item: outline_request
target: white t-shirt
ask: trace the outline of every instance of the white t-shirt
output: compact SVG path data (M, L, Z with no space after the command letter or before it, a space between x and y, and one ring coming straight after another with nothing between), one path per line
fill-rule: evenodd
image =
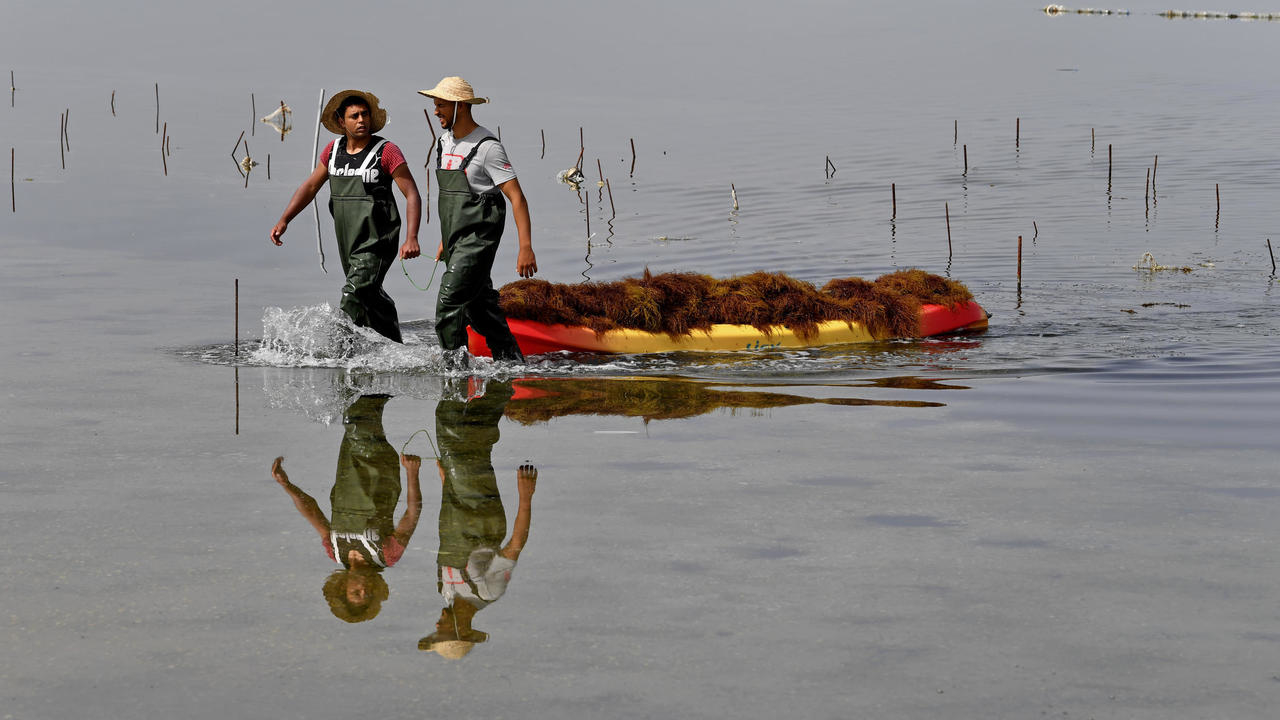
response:
M451 131L444 132L441 137L440 154L440 168L448 170L458 169L465 158L482 138L491 137L495 139L484 143L466 169L466 174L472 191L478 194L498 191L496 187L516 177L515 173L507 157L504 147L496 139L496 135L482 126L478 127L461 139L455 139Z

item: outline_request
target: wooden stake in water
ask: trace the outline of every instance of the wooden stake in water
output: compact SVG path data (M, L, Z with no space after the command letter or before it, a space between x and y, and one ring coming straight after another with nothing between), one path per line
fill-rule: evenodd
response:
M541 150L540 159L545 159L545 130L540 128L541 144ZM433 132L433 138L434 136L434 130Z
M271 156L268 152L266 163L267 173L267 179L270 180L271 178Z
M605 178L605 184L608 195L610 201L611 213L611 219L616 217L616 207L615 209L610 183L608 178Z
M63 128L63 140L67 151L70 151L69 138L69 108L67 108L64 113Z
M239 435L240 413L240 400L239 387L238 366L234 368L235 388L235 404L236 408L235 427L235 434Z
M156 113L156 134L160 134L160 118L159 99L158 82L155 85Z
M1272 248L1270 239L1268 238L1266 242L1270 256L1272 268L1272 275L1274 276L1276 273L1276 264L1274 254Z
M958 119L954 120L954 124L953 145L958 144Z
M1156 176L1158 169L1158 155L1155 155L1154 160L1152 171L1152 195L1153 199L1155 198L1157 193L1156 188Z
M15 174L15 163L14 148L11 146L11 212L16 214L16 197Z
M313 152L308 171L314 169L318 163L318 150L320 126L326 92L321 87L319 96L313 141ZM317 241L317 247L320 264L323 272L327 273L325 266L325 258L323 249L318 204L314 199L312 205ZM429 200L427 204L429 222ZM428 124L430 127L430 118L428 114Z
M1018 149L1020 146L1020 117L1016 118L1015 125L1015 149Z
M896 183L891 183L891 200L892 206L891 219L896 219Z
M254 94L251 92L251 129L250 133L252 137L256 135L256 124L258 120L256 112L256 100Z
M1108 188L1109 190L1112 182L1112 145L1108 143Z
M432 141L428 149L425 162L424 163L424 168L429 168L431 153L435 148L436 150L437 138L431 116L427 109L425 107L423 111L427 121L427 124L432 136Z
M162 159L164 170L164 174L167 178L167 157L165 151L165 147L167 136L167 122L165 122L160 148L161 150Z
M116 117L116 112L114 102L116 91L112 90L110 105L113 117Z
M1023 239L1020 234L1018 237L1017 262L1017 275L1018 287L1020 291L1022 276L1022 249Z
M967 152L967 144L963 145L964 165L964 170L963 175L967 176L968 167Z
M636 154L635 147L634 138L630 138L630 143L632 154L632 159L630 171L629 176L634 176L634 169L636 161Z
M1218 229L1220 222L1220 191L1219 184L1215 183L1216 210L1215 215L1215 230Z
M736 188L732 182L731 185L731 195L733 206L734 211L739 211L739 205L738 200L736 194Z
M59 142L60 148L61 166L64 171L65 169L65 147L64 143L65 123L65 114L60 114L60 135Z
M1033 238L1033 244L1035 240L1037 237L1038 239L1038 227L1035 221L1033 221L1033 229L1034 233Z
M597 157L597 162L598 172L600 179L599 183L603 184L605 180L603 174L601 160Z
M234 353L237 358L239 354L238 345L238 277L234 281Z
M946 222L948 245L948 254L949 260L952 256L952 241L949 217L949 203L944 203L944 207Z

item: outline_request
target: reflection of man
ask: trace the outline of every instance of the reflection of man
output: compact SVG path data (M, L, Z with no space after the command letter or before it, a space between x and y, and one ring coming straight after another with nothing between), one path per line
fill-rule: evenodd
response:
M506 534L506 519L491 458L492 449L499 437L498 422L513 391L510 383L491 383L484 395L463 401L441 400L435 413L440 455L438 466L443 487L439 520L438 589L446 604L435 626L435 632L421 639L418 647L451 659L462 658L478 643L488 640L488 634L471 628L475 613L499 599L505 592L512 573L529 534L531 504L538 473L532 465L522 465L517 472L518 508L510 539L503 545Z
M290 482L279 457L273 462L272 475L292 498L297 508L319 534L326 552L341 568L333 572L326 581L323 591L333 615L348 622L362 622L376 616L390 593L380 571L399 561L417 525L421 508L419 477L420 458L399 455L386 439L382 424L382 411L389 397L371 395L358 398L344 413L345 432L340 449L335 481L331 494L332 520L326 519L315 500ZM401 489L399 468L405 467L408 488L407 507L399 523L393 526L393 514Z

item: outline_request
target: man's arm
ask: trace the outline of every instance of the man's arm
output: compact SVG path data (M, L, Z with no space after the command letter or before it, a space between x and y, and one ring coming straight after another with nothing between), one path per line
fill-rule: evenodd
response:
M317 503L312 497L291 483L282 465L283 457L277 457L273 463L271 471L273 477L290 496L299 512L303 515L322 538L328 538L330 527L328 520L324 516Z
M289 222L309 204L313 201L320 189L328 179L328 168L323 164L319 164L310 176L301 184L292 197L280 219L270 232L269 238L277 247L283 244L281 237L287 229Z
M517 177L502 183L499 187L510 203L519 238L519 247L517 261L517 272L520 277L525 278L532 277L537 270L536 258L532 246L530 217L527 203Z
M415 455L407 455L401 454L400 459L401 465L405 468L407 480L407 488L406 509L402 518L395 528L394 533L402 545L408 545L418 523L422 505L419 477L421 458Z
M400 249L400 258L405 259L411 259L420 256L420 249L418 241L421 213L421 200L420 195L407 163L399 165L392 174L393 179L404 196L406 201L406 238Z
M507 545L500 550L499 555L516 562L528 538L531 519L531 509L532 497L536 488L537 470L533 465L521 465L517 472L519 503L511 537Z

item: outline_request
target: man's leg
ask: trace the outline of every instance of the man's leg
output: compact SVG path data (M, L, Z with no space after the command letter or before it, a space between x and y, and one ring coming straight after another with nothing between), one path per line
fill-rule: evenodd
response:
M374 252L351 254L348 263L348 270L340 307L357 326L368 327L396 342L402 341L395 304L382 289L381 283L391 265Z
M436 310L436 330L442 348L447 352L467 346L467 325L470 320L468 308L486 289L492 291L489 275L497 250L497 243L473 236L464 236L450 249L445 272L442 277Z

